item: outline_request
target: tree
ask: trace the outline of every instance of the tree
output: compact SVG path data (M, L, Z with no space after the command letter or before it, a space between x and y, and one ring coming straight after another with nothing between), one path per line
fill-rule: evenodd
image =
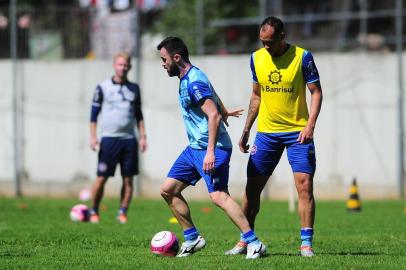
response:
M166 36L177 36L183 39L188 46L191 54L197 53L197 38L199 34L204 34L205 47L210 48L219 48L222 46L227 46L227 29L217 28L210 28L209 24L213 19L217 19L258 16L259 10L259 0L236 0L232 1L224 0L199 0L203 2L204 24L203 33L197 33L197 15L196 5L198 0L172 0L167 7L162 13L159 20L154 24L153 31L157 33L162 33ZM215 49L210 49L209 52L215 52ZM253 36L257 37L257 32L255 31ZM239 31L244 29L238 28Z

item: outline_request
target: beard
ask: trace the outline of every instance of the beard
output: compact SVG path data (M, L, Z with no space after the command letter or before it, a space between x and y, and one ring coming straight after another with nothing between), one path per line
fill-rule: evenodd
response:
M168 74L170 77L177 76L179 77L180 73L179 67L177 66L175 62L172 62L172 63L168 70L167 69Z

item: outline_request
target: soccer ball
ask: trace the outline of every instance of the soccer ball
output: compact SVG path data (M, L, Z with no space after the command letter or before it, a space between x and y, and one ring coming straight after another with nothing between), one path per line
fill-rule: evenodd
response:
M151 241L151 252L156 255L163 256L176 256L177 253L179 249L179 244L178 240L176 236L173 232L167 231L161 231L154 235Z
M71 220L75 222L79 222L88 221L89 219L89 210L87 206L83 204L78 204L74 206L73 206L70 212L70 216Z

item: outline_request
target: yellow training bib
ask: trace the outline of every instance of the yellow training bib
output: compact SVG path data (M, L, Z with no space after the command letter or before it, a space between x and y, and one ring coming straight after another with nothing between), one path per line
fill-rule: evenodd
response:
M306 84L302 70L302 61L304 49L291 45L287 51L280 57L272 57L265 48L260 49L253 53L253 60L256 76L261 89L261 100L258 118L258 132L272 133L300 131L307 125L308 117L309 116L306 101Z

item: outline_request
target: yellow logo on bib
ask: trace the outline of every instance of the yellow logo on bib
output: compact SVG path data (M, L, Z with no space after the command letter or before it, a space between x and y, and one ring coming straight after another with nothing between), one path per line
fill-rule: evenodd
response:
M273 84L278 84L280 81L281 83L282 77L281 73L277 70L275 71L271 71L271 73L267 76L269 77L269 81Z

